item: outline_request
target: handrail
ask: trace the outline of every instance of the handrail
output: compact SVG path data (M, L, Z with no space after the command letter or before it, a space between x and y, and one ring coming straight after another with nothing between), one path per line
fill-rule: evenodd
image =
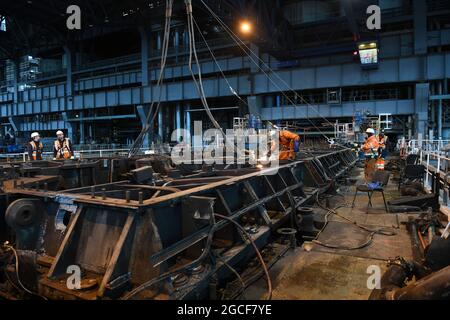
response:
M450 140L434 139L425 139L417 140L419 139L415 139L407 141L407 145L408 151L409 153L414 152L412 153L419 151L417 150L434 151L438 151L440 152L443 147L449 144L450 144Z
M443 192L439 192L439 197L441 204L448 208L449 203L450 183L450 175L449 171L450 167L450 158L447 156L442 154L442 151L430 151L419 149L413 152L409 152L409 154L415 154L419 156L419 164L423 165L425 169L424 188L430 193L433 189L432 185L436 176L439 180L440 187L439 189ZM450 212L447 209L446 212Z
M73 152L80 158L100 157L101 158L110 155L128 155L129 147L125 149L108 149L86 150L82 150ZM19 153L0 154L0 159L7 159L7 161L14 159L21 158L23 162L28 161L28 152L23 152ZM53 159L53 152L43 152L42 155L44 159ZM140 149L140 151L143 155L146 152L151 152L152 150L144 148Z

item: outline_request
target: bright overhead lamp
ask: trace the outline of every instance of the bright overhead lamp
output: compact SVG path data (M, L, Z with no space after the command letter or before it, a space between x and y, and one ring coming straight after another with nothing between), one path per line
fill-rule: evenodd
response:
M249 34L251 33L253 28L252 29L252 24L248 21L241 21L240 25L240 29L241 33L245 34Z

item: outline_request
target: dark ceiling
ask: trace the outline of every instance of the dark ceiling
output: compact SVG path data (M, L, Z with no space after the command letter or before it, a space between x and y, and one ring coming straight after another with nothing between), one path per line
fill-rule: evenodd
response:
M8 32L0 32L0 59L20 56L26 54L59 54L54 50L60 50L65 45L82 40L91 41L117 34L125 34L129 32L131 38L136 35L137 28L141 26L157 28L161 28L164 20L166 0L0 0L0 15L6 16ZM227 23L232 24L243 17L250 17L258 23L258 39L254 39L262 47L274 54L291 51L294 43L294 36L303 35L311 35L317 37L317 32L311 32L307 30L294 30L282 13L282 5L289 1L275 0L203 0ZM370 0L330 0L330 1L347 3L346 10L346 18L340 20L345 24L339 29L356 39L360 37L358 21L362 11L357 7ZM71 31L67 29L66 23L68 16L66 12L68 6L76 4L81 8L82 21L82 31ZM204 29L213 29L217 24L199 0L193 0L194 13ZM184 0L174 0L173 21L183 23L185 16Z
M8 28L8 32L0 32L0 59L38 52L55 50L70 42L92 39L115 32L126 30L136 31L137 27L142 26L160 28L164 19L166 0L19 0L0 0L0 15L6 16ZM279 38L286 38L287 32L285 32L286 23L283 19L280 8L282 1L278 0L203 0L223 19L228 22L248 16L252 16L259 23L258 28L261 32L261 37L275 43L287 43L286 39L279 42ZM82 27L81 31L70 31L66 26L66 21L69 16L66 12L69 5L78 5L81 9L81 19ZM215 23L213 19L199 0L193 0L194 14L203 26L213 28ZM174 0L173 20L174 24L185 19L185 11L184 0ZM283 26L282 30L277 26Z
M40 0L0 0L0 16L6 16L8 32L0 32L0 59L17 55L35 50L49 49L60 46L70 41L93 38L113 32L130 29L135 29L140 26L160 25L164 18L166 1L164 0ZM81 15L82 31L71 31L67 29L66 22L69 15L65 12L70 5L78 5L81 9ZM184 0L174 0L174 22L179 18L184 18ZM243 1L228 0L222 1L206 0L213 6L220 2L220 8L227 8L228 12L234 9L233 2L247 2ZM200 9L200 0L193 3Z

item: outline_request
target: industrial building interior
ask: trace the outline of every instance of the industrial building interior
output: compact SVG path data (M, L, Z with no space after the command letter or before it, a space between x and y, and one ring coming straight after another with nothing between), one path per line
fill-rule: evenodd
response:
M450 185L450 0L43 0L0 0L0 300L438 300L450 298L450 211L448 206Z

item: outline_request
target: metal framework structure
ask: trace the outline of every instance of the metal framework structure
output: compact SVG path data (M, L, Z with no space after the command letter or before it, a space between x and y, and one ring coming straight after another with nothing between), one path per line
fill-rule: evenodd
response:
M20 0L2 4L1 14L6 17L11 32L0 36L2 40L0 46L3 57L11 58L21 53L28 54L33 51L65 46L74 41L96 36L121 29L142 27L148 25L148 20L157 25L165 15L165 1L158 1L136 0L132 1L106 0L93 1L83 0L70 1L60 0L47 0L32 2ZM251 17L257 21L260 28L260 40L270 43L273 49L287 49L289 45L288 36L288 23L281 13L280 1L259 1L227 0L217 1L206 0L216 11L223 18L228 21L237 17ZM82 31L68 32L66 25L67 14L66 10L71 5L78 5L82 10ZM183 20L184 0L174 2L175 21ZM194 1L194 5L200 10L205 10L199 2ZM34 28L28 28L31 24Z
M383 30L368 31L365 24L368 1L332 1L326 2L282 1L204 0L232 30L242 17L254 21L257 32L245 42L274 72L269 72L258 59L256 64L234 43L223 36L227 33L205 10L200 1L194 1L196 18L218 63L214 62L206 45L201 41L198 47L207 98L218 104L215 112L226 121L251 113L269 121L287 120L319 123L321 117L348 121L359 111L372 114L392 113L398 124L411 129L411 133L429 134L432 127L434 136L440 137L448 133L448 123L441 121L447 113L449 67L450 56L445 49L450 45L447 26L448 0L414 1L405 6L388 5L383 10ZM8 31L0 33L0 56L10 58L17 69L21 55L30 54L57 61L57 68L24 85L17 78L0 85L0 116L5 131L22 139L34 131L52 131L67 127L67 134L77 143L84 144L89 131L95 130L96 124L112 120L122 134L116 142L130 145L141 123L147 107L157 98L158 58L161 52L158 48L164 11L164 1L73 1L83 7L83 30L68 33L65 24L67 1L46 1L29 3L24 0L6 2L0 13L8 18ZM192 119L201 117L198 94L188 77L185 13L182 1L175 1L172 36L162 100L165 107L153 125L168 140L163 128L188 129ZM359 57L353 55L357 42L375 40L380 48L378 69L366 70L361 68ZM308 98L314 94L321 96L330 90L345 93L345 99L335 104ZM101 40L114 45L110 48L132 48L111 57L91 44ZM309 102L286 103L285 95L297 94ZM401 95L376 95L376 91L407 92ZM134 126L127 130L117 124L122 118ZM122 46L114 46L115 36L123 42ZM427 28L427 21L433 22L433 30ZM335 26L330 34L330 22ZM233 114L227 119L226 112Z
M48 182L44 176L37 180L22 183L17 180L4 181L5 192L18 198L7 210L6 219L15 232L17 249L21 260L21 267L37 271L36 275L21 279L31 290L50 299L98 299L127 297L127 292L149 282L149 286L133 297L140 299L190 299L213 298L216 291L230 276L229 267L244 266L255 256L247 236L261 249L278 237L277 230L284 226L293 226L298 207L314 201L316 195L329 188L333 180L339 178L354 165L356 158L352 150L338 150L305 155L303 160L282 164L277 168L258 169L254 168L241 169L207 168L197 171L192 168L178 168L192 172L187 176L144 183L128 180L61 191L48 191ZM67 268L72 265L81 266L84 290L71 290L66 287ZM268 260L277 259L287 250L286 246L277 246ZM143 167L138 174L142 180L152 178L144 173L148 167ZM245 234L231 222L238 222L247 230ZM2 292L6 297L10 292Z

